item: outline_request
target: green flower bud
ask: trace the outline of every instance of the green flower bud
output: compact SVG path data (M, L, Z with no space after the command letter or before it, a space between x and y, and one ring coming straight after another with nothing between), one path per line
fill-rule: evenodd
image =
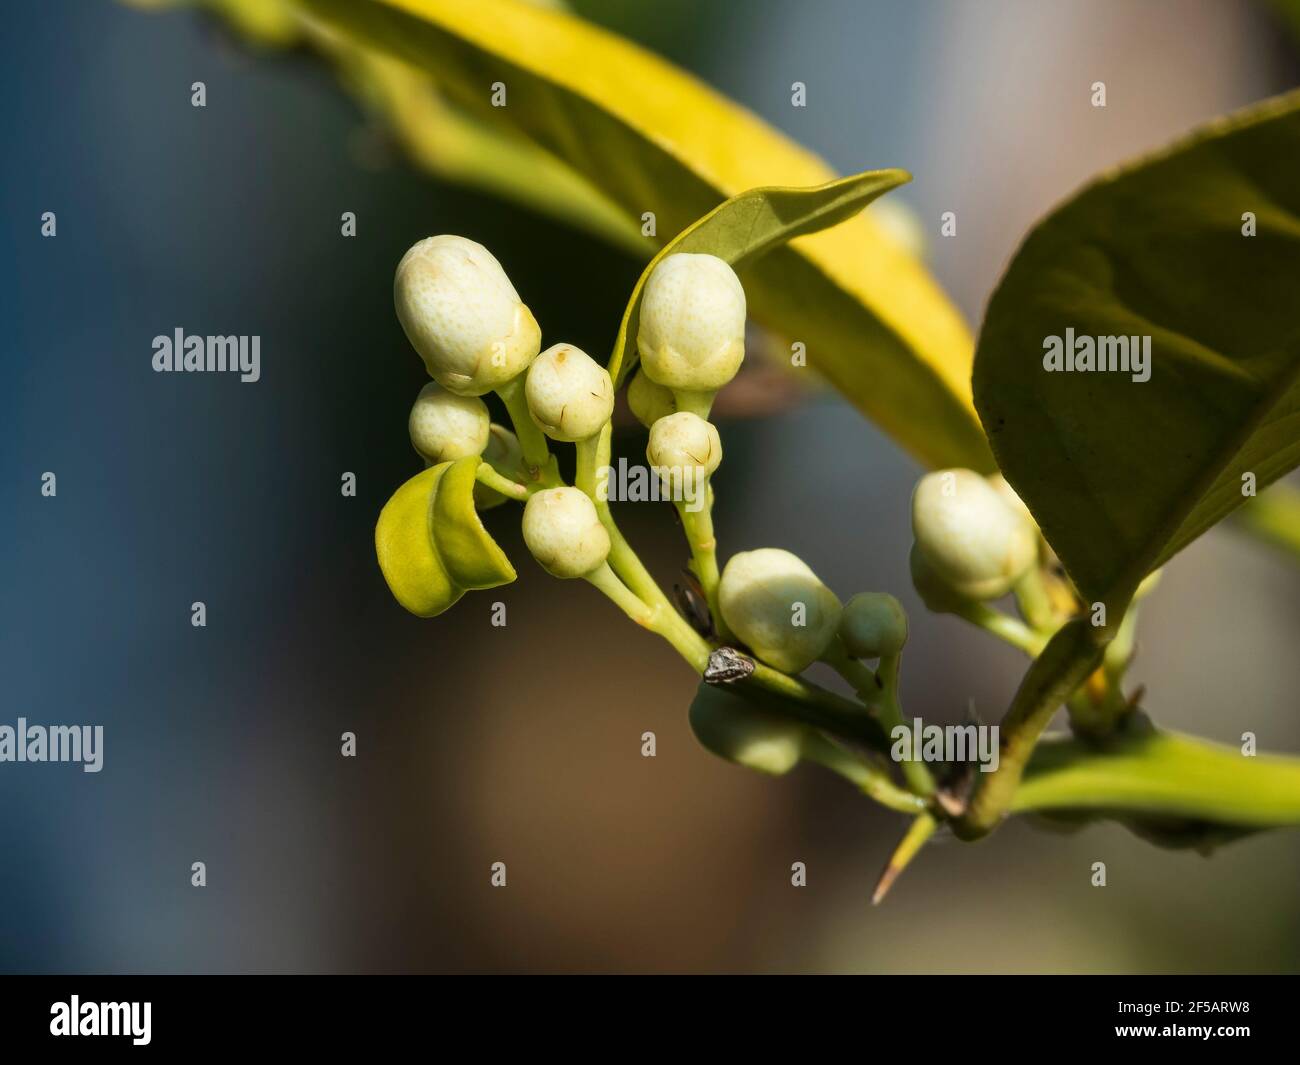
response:
M984 478L970 470L959 469L931 472L919 481L912 499L912 526L917 547L936 577L966 599L987 600L1004 596L1038 559L1038 536L1032 524L1010 507Z
M484 402L476 397L456 395L446 391L433 381L422 388L410 412L408 426L411 441L417 452L431 464L482 454L489 441L490 415Z
M579 489L572 487L558 487L537 492L528 499L523 515L523 534L527 547L539 563L554 576L567 579L587 576L604 564L610 551L610 539L590 498Z
M722 458L722 449L719 434L713 425L695 414L683 411L658 419L651 427L647 449L647 457L652 467L672 470L677 477L707 477L717 470Z
M490 464L497 472L518 483L525 479L525 466L519 441L512 431L496 423L489 425L488 443L482 453L482 459ZM509 501L508 497L482 483L477 483L474 488L474 502L478 510L486 510Z
M588 439L600 431L613 413L614 393L610 374L583 351L569 344L556 344L542 352L529 367L525 389L526 400L533 420L546 435L558 441L574 442Z
M839 634L849 654L854 657L869 659L895 656L901 653L908 636L908 619L902 606L895 597L887 593L865 592L853 596L844 607L839 626Z
M719 607L726 625L764 662L787 673L797 674L819 658L835 636L842 610L839 600L801 559L782 549L767 548L736 554L726 564L718 588Z
M780 717L755 707L737 694L717 686L705 684L700 686L690 708L689 721L696 738L710 753L748 768L775 775L781 775L793 769L800 759L808 728L800 723Z
M639 321L638 346L644 371L653 382L677 391L714 392L733 379L743 360L746 307L744 290L731 266L713 255L678 253L666 257L651 273L644 290Z
M395 309L408 338L423 360L430 375L450 392L477 397L498 388L524 371L540 349L540 329L528 308L523 304L497 259L481 245L460 236L444 235L422 239L409 249L398 264L394 284Z
M639 422L649 429L658 420L676 412L676 403L671 390L652 381L642 369L638 369L628 387L627 397L630 409Z

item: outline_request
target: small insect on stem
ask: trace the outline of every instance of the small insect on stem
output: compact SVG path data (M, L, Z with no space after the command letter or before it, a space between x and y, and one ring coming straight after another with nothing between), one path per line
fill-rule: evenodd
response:
M709 684L728 684L745 678L754 673L756 667L753 660L730 647L723 647L715 650L710 654L706 668L703 674L703 680Z
M702 586L694 574L686 570L682 570L686 585L675 584L673 588L674 599L680 612L696 632L705 639L714 640L717 636L711 613L707 604L707 598Z

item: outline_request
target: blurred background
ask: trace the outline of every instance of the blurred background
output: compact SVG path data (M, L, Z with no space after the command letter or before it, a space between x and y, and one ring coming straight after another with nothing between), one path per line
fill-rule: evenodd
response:
M866 899L904 824L817 769L770 781L705 755L686 727L693 676L665 645L633 628L587 585L548 579L523 549L514 508L490 511L486 524L518 565L520 580L427 622L406 615L388 595L373 556L372 523L391 491L418 468L404 422L425 375L391 311L391 270L408 244L433 232L465 233L494 249L550 337L607 352L640 262L527 209L426 176L410 166L315 57L252 50L213 17L189 10L149 14L105 1L29 0L9 8L0 64L5 304L3 623L1 722L103 724L105 769L0 764L0 969L8 971L417 971L1202 972L1300 969L1300 833L1259 835L1205 858L1153 849L1110 824L1062 837L1013 822L984 844L929 847L878 909ZM1162 143L1206 119L1297 84L1300 56L1274 9L1248 0L1053 1L576 0L575 9L684 65L847 171L899 165L916 175L898 194L927 232L931 267L972 322L1032 220L1101 168ZM876 588L899 594L914 618L903 678L905 706L928 721L959 721L969 703L996 721L1024 669L1016 654L953 620L925 614L907 581L908 497L920 468L833 394L816 394L772 417L728 420L716 519L723 553L776 544L801 554L841 596ZM1296 696L1300 569L1229 529L1217 529L1177 558L1146 610L1135 672L1157 721L1231 742L1249 727L1265 748L1300 752ZM151 337L174 329L262 336L262 382L150 372ZM623 506L623 529L667 582L685 559L668 507ZM938 240L938 215L956 210L960 236ZM793 80L811 84L807 109L788 106ZM1087 85L1107 82L1107 109L1089 106ZM357 213L357 238L339 237L340 212ZM509 887L489 887L492 862L507 862ZM357 733L358 757L339 757L342 731ZM39 236L43 211L57 212L58 238ZM791 862L807 863L807 888L790 887ZM190 887L191 862L206 862L208 887ZM657 732L658 757L640 757L643 731ZM58 497L41 498L42 472L58 474ZM1090 886L1092 862L1107 862L1108 887ZM507 603L508 627L490 627L493 601ZM190 106L193 81L207 83L208 107ZM636 456L643 440L627 431L615 449ZM207 628L190 626L193 601L207 603ZM344 471L357 474L356 498L339 494Z

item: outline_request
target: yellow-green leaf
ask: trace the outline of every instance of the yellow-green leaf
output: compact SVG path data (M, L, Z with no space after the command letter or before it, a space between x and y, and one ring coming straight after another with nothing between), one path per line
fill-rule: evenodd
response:
M992 298L980 339L975 375L976 401L1000 464L1088 601L1122 602L1142 578L1244 501L1243 483L1259 489L1300 463L1300 188L1300 93L1292 93L1213 124L1168 150L1101 178L1044 220L1025 241ZM1086 352L1084 338L1149 338L1149 380L1130 357L1129 370L1048 372L1043 359L1053 336L1071 342Z
M436 616L450 607L468 590L492 588L515 580L516 573L508 560L483 527L473 505L474 474L480 460L474 456L429 467L402 484L382 509L375 532L376 553L383 575L397 601L410 612L422 617Z
M644 288L655 267L667 256L678 253L701 253L713 255L731 264L739 274L769 252L802 235L827 229L855 215L881 194L909 180L909 175L899 169L863 173L812 188L753 188L726 201L674 237L652 260L637 282L623 318L608 367L617 387L632 370L637 360L637 327Z
M658 242L670 238L729 197L758 186L820 186L836 177L823 161L683 71L623 39L568 15L503 0L303 0L305 8L342 32L433 72L444 91L461 105L516 129L585 176L633 219L654 212ZM970 399L971 340L962 319L920 264L865 213L839 227L800 239L757 262L746 282L755 319L805 346L808 363L914 454L927 463L989 469L992 461ZM506 107L491 107L492 85L499 82L506 88Z
M483 526L475 510L474 497L477 469L481 461L476 455L451 462L434 493L432 504L432 532L436 546L452 579L463 588L477 590L495 587L515 580L516 574L511 563Z

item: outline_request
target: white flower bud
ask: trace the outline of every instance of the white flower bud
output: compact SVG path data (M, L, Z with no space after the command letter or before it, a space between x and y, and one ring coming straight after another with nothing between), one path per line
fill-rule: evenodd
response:
M590 498L578 488L558 487L537 492L528 499L523 516L523 535L528 548L539 563L552 575L563 578L586 577L604 564L610 549L610 539Z
M929 610L935 613L957 613L968 603L967 599L959 595L936 574L917 545L913 543L909 556L909 567L913 585L922 601Z
M1059 562L1054 551L1043 536L1035 518L1027 506L1000 472L988 476L987 480L1007 505L1016 512L1022 515L1034 530L1038 540L1040 556L1044 564L1055 565Z
M651 427L646 457L653 468L670 470L679 479L687 477L701 478L711 475L718 467L722 458L722 450L719 434L712 424L695 414L683 411L658 419Z
M1020 514L1023 518L1037 529L1037 524L1029 508L1011 486L1000 472L988 476L986 480L1004 502L1014 511Z
M1034 525L1010 506L984 478L970 470L958 469L932 472L919 481L912 499L912 525L917 548L936 577L965 599L986 600L1004 596L1037 561L1038 537Z
M802 724L755 707L740 696L718 687L705 684L701 685L690 707L689 722L698 742L713 754L748 768L775 775L781 775L793 769L800 759L808 728Z
M767 548L736 554L726 564L718 588L719 607L726 625L764 662L787 673L799 673L822 655L837 632L842 607L839 601L804 562L791 553L780 549Z
M410 412L408 426L411 441L417 452L432 464L448 461L482 453L488 444L490 417L487 407L480 398L451 394L432 381L422 388Z
M510 430L496 423L489 425L489 434L486 446L482 453L482 459L487 462L499 473L511 480L521 483L526 477L521 446L515 434ZM510 501L508 497L482 483L477 483L474 488L474 501L478 510L485 510Z
M529 367L525 389L526 400L533 420L546 435L558 441L574 442L588 439L600 431L613 413L614 393L610 374L583 351L569 344L556 344L542 352Z
M651 273L644 290L639 319L638 346L643 368L652 381L676 391L714 392L733 379L743 360L746 307L744 289L730 265L713 255L678 253L666 257Z
M839 634L849 654L854 657L866 659L897 656L902 650L908 637L908 619L900 602L891 594L875 592L866 592L855 595L845 604L839 627Z
M642 369L638 369L628 387L627 396L630 409L639 422L648 428L660 419L676 412L676 403L671 390L652 381Z
M408 338L422 358L431 376L448 390L461 395L478 396L498 388L525 370L540 348L540 330L529 309L523 304L497 259L481 245L460 236L444 235L423 239L409 249L398 264L394 284L395 309Z

